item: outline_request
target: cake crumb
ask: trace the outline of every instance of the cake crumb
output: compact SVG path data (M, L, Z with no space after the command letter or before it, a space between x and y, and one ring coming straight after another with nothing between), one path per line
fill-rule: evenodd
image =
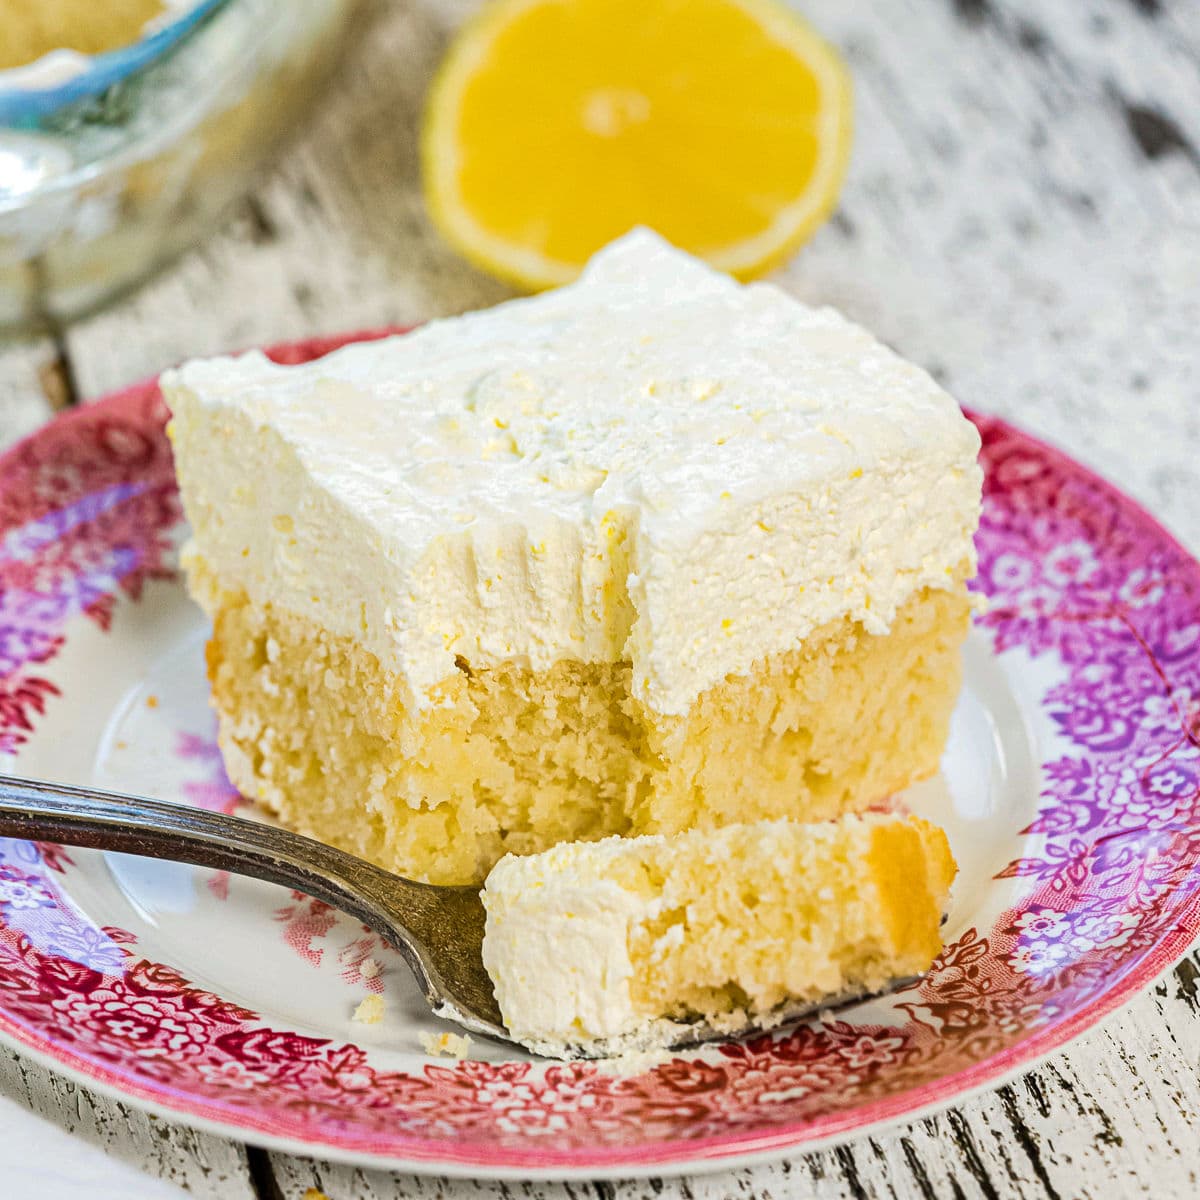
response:
M370 980L378 977L381 973L382 967L375 959L368 957L359 964L359 973L361 978L365 980Z
M146 697L145 703L148 708L153 709L157 708L159 703L158 696L151 694Z
M378 1024L382 1021L384 1014L384 1002L382 996L375 994L367 996L362 1000L354 1011L352 1019L356 1022L366 1025L373 1025Z
M455 1034L447 1031L440 1033L419 1033L419 1040L426 1053L432 1056L445 1056L461 1059L467 1057L473 1040L468 1036Z

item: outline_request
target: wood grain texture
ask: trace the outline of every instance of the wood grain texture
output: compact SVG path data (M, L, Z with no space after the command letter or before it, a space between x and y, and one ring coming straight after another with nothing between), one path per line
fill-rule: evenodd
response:
M162 1121L128 1105L101 1096L45 1070L5 1048L0 1048L0 1101L14 1102L0 1107L0 1196L36 1200L151 1200L188 1194L200 1200L254 1200L244 1146ZM27 1184L24 1192L8 1185L15 1179ZM71 1134L73 1141L63 1141L61 1131Z
M1166 522L1194 550L1200 550L1200 507L1195 503L1200 445L1200 151L1200 15L1193 0L871 0L804 0L803 9L848 56L856 80L858 132L850 176L839 213L777 278L805 300L834 303L936 374L963 402L1013 418L1114 478ZM156 1124L25 1065L20 1086L0 1061L0 1088L95 1144L110 1145L154 1175L187 1183L195 1194L298 1200L314 1186L335 1200L525 1197L529 1200L767 1197L1047 1197L1190 1197L1200 1193L1200 960L1194 952L1127 1009L1031 1074L936 1117L788 1162L682 1181L528 1186L422 1179L263 1154L183 1132L160 1135ZM133 298L64 332L62 343L77 390L92 396L187 356L310 333L414 320L495 302L509 293L456 259L432 234L420 205L414 146L421 97L449 30L472 3L382 3L374 32L312 129L221 233ZM47 408L39 378L54 345L0 349L0 439L39 420Z
M35 429L52 415L55 409L47 392L47 383L59 377L59 357L55 345L47 338L38 341L6 344L0 341L0 448Z
M0 1097L0 1124L6 1135L0 1142L0 1179L18 1181L24 1195L62 1200L156 1200L181 1200L187 1194L173 1184L145 1173L137 1166L106 1157L102 1152L58 1125L33 1116L16 1102Z

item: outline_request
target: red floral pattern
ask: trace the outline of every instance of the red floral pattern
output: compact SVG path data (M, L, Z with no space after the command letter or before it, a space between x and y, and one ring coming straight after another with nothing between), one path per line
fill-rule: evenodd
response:
M0 1029L66 1065L166 1109L285 1139L390 1159L535 1169L611 1167L719 1157L811 1142L950 1099L1061 1044L1145 984L1192 940L1200 923L1200 568L1137 507L1075 464L996 420L980 418L986 479L978 585L991 602L980 622L999 651L1051 657L1063 667L1042 703L1069 751L1041 765L1042 795L1024 856L1000 872L1017 886L1020 901L987 929L969 929L952 939L926 978L893 998L893 1023L872 1025L849 1016L682 1056L630 1078L591 1065L465 1062L407 1071L382 1069L367 1049L266 1026L256 1015L196 988L169 967L140 959L121 930L95 931L103 944L60 953L40 920L44 905L65 907L70 859L29 849L0 860ZM169 533L180 517L158 391L148 383L57 422L4 458L0 486L0 749L18 747L57 692L44 671L79 618L106 626L118 595L136 599L144 580L169 573ZM301 950L320 957L324 913L301 898L280 919ZM297 362L333 347L329 342L287 348L276 357ZM218 786L205 784L199 802L225 803Z
M383 992L384 986L383 975L378 973L378 962L374 966L375 973L363 974L364 966L377 955L386 956L388 952L380 938L364 925L350 927L354 936L335 944L324 941L333 933L344 933L345 926L338 922L336 911L326 904L293 890L290 903L275 911L275 919L281 924L284 943L302 959L314 966L320 965L330 952L336 961L342 979L373 992Z

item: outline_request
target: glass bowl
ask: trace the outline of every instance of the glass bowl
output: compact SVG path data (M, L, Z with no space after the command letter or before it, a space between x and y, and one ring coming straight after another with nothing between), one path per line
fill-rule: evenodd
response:
M132 285L194 242L233 199L244 193L283 135L291 132L338 58L362 5L356 0L228 0L205 8L204 18L99 91L76 85L64 104L46 104L46 92L28 91L26 104L8 94L0 108L0 326L11 330L41 328L80 315Z

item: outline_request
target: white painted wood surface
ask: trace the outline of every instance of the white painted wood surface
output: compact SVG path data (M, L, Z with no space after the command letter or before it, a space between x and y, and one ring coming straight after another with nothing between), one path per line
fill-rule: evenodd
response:
M1014 418L1117 480L1200 552L1200 97L1200 6L1192 0L803 0L804 11L846 52L856 79L859 132L841 212L779 276L804 299L832 302L934 371L963 402ZM335 1200L524 1196L531 1200L767 1197L1190 1197L1200 1194L1200 959L1194 951L1143 997L1035 1072L933 1119L788 1162L691 1180L589 1185L508 1185L415 1179L268 1154L162 1123L61 1080L17 1056L0 1054L0 1196L183 1196L298 1200L313 1186ZM44 392L92 397L186 356L299 335L413 320L498 301L507 291L459 262L430 233L418 196L414 135L422 94L447 32L471 3L381 3L381 18L312 129L219 234L132 298L47 340L0 345L0 445L33 427L50 411Z
M104 1098L35 1066L6 1048L0 1051L0 1197L29 1200L175 1200L189 1193L198 1197L251 1197L246 1149L236 1143L173 1126L123 1103Z

